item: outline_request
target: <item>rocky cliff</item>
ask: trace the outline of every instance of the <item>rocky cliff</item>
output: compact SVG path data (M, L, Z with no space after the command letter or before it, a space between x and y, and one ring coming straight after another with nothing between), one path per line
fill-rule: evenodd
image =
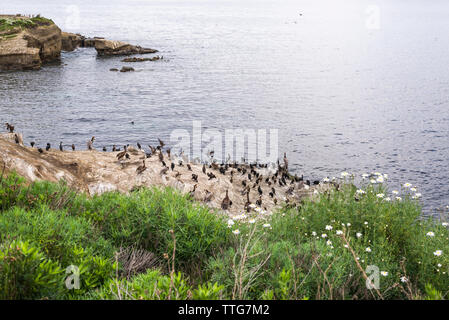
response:
M43 63L53 61L59 59L61 50L61 30L50 20L38 17L34 18L4 16L0 16L0 70L26 70L30 69L35 70L40 68Z
M201 201L213 208L219 209L227 189L233 205L226 212L231 215L238 214L243 211L247 199L241 182L247 180L246 176L231 168L224 173L215 168L207 167L207 174L213 174L213 178L203 173L202 165L197 163L189 163L187 159L179 158L164 152L163 156L168 167L162 166L158 155L154 155L148 158L144 151L132 147L128 148L130 159L117 160L117 152L101 152L96 150L84 151L60 151L56 149L42 150L42 154L35 148L24 146L20 133L8 133L0 135L0 175L2 170L9 172L13 170L30 181L43 180L56 182L62 180L66 181L72 187L92 195L110 191L128 192L134 188L143 186L150 187L154 186L175 188L184 193L190 193L196 200ZM255 204L257 200L262 202L260 206L269 213L284 203L294 204L299 202L306 197L313 197L315 192L322 192L329 189L330 184L313 185L309 187L302 182L291 183L281 186L277 184L267 185L261 177L261 187L264 193L260 197L256 188L250 190L250 201ZM265 177L272 175L271 169L257 169L258 173ZM136 172L137 168L142 164L145 158L146 170L140 173ZM276 187L276 195L269 196L272 187ZM249 173L250 168L246 166L240 166L245 168ZM15 142L15 134L20 138ZM175 168L170 169L172 162Z
M40 17L33 17L33 18L21 16L0 15L0 70L35 70L40 68L43 63L58 60L60 56L61 50L66 51L72 51L79 47L95 47L99 56L110 56L140 54L145 54L158 52L157 50L138 46L119 41L113 41L98 37L91 38L87 38L79 34L62 32L51 20Z

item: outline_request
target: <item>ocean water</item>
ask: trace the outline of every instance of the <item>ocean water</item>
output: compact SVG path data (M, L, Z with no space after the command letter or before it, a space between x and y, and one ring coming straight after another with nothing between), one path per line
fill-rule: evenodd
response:
M426 212L433 213L435 209L449 204L449 187L446 177L449 169L449 2L442 0L397 0L393 1L335 0L257 0L183 0L172 1L118 0L53 0L45 1L16 0L1 2L0 13L40 14L53 20L65 31L126 41L159 50L163 61L126 64L118 58L98 58L94 49L82 49L62 54L61 62L49 65L37 72L0 72L0 121L13 123L27 142L33 140L42 146L49 142L56 147L59 141L85 149L87 139L95 135L97 147L139 142L143 145L154 144L158 137L167 140L174 129L192 130L192 120L201 121L203 127L222 130L236 128L279 129L279 154L287 152L291 169L312 179L337 176L344 170L357 174L376 171L388 174L391 188L398 188L401 183L408 182L418 186ZM132 65L137 72L119 74L108 69Z

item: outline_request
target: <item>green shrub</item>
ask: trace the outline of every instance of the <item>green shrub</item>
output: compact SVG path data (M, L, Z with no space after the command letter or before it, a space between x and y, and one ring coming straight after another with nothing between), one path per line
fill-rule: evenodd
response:
M89 294L88 296L98 299L124 299L159 300L181 300L189 298L189 296L191 289L190 287L183 278L180 272L173 275L173 279L169 276L161 274L159 270L151 270L146 273L138 275L131 280L111 280L100 290Z
M76 246L83 247L89 250L90 254L95 255L103 255L112 258L114 249L87 220L79 217L72 217L61 211L54 211L44 206L38 209L28 210L16 207L0 214L0 238L14 239L19 238L29 241L35 244L50 258L54 260L58 260L63 266L67 266L73 263L72 248Z
M171 255L174 243L172 235L168 230L173 230L176 241L176 263L177 267L200 270L200 262L205 260L216 250L229 242L229 232L222 218L213 214L206 208L191 202L187 196L183 196L171 189L155 189L143 189L124 195L116 192L108 193L99 196L95 196L90 199L78 197L70 211L72 215L81 216L90 220L102 233L105 238L110 240L116 246L137 246L156 253L160 256L167 254Z
M37 248L26 242L16 241L4 242L0 244L0 299L29 299L56 298L62 289L63 279L63 271L57 263L49 259Z

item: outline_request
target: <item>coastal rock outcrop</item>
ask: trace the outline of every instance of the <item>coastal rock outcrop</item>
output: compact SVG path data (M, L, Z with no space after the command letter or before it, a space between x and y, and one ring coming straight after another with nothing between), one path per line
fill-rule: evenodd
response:
M55 61L60 58L61 50L70 52L79 47L95 47L99 56L112 56L142 54L149 54L158 52L157 50L138 46L119 41L108 40L100 37L88 38L82 35L78 34L63 32L55 25L53 21L39 16L33 17L29 17L18 15L0 15L0 70L36 70L40 68L43 63ZM137 58L132 62L145 61L148 59ZM154 57L148 60L154 61L160 59L159 57Z
M7 24L11 27L0 32L0 70L35 70L40 68L43 63L53 61L59 59L61 50L61 30L50 20L42 18L35 18L0 16L0 23Z
M128 149L130 159L118 160L117 156L119 152L103 152L95 150L60 151L53 148L39 152L37 146L33 147L16 143L14 133L0 134L0 175L4 169L6 173L14 171L30 181L43 180L56 182L62 180L78 190L86 192L91 195L113 190L126 192L142 186L172 187L183 193L190 193L192 197L215 209L220 209L223 198L227 190L233 203L227 212L231 215L241 214L247 200L246 196L242 192L242 181L247 180L246 175L241 174L231 168L223 174L213 167L207 167L208 175L204 174L202 164L197 162L189 162L187 158L164 153L165 160L176 165L173 170L164 169L158 156L154 155L149 157L143 151L131 146ZM272 190L266 183L261 183L264 192L261 196L256 189L252 189L250 196L252 202L260 201L267 212L271 212L285 202L292 204L300 202L303 198L314 197L316 192L323 192L330 189L330 184L323 184L307 186L302 181L293 184L289 181L287 185L281 186L276 183L271 186L276 188L275 199L268 194ZM276 170L268 168L257 168L256 170L264 177L272 176ZM146 170L138 174L137 169L141 164L145 160ZM248 164L241 167L250 170ZM230 170L235 171L234 177L231 176ZM280 202L275 201L276 197Z
M62 46L61 49L68 52L72 51L79 47L83 47L84 45L85 37L79 34L70 33L64 32L62 32L61 35Z
M156 56L155 57L149 58L142 58L138 57L126 58L120 61L125 62L136 62L153 61L162 60L163 58L164 57Z
M127 67L125 66L121 68L120 72L128 72L135 71L134 68L130 67Z
M95 44L95 48L97 51L98 55L103 56L129 55L136 54L147 54L159 52L157 50L148 48L143 48L139 46L132 45L121 41L115 41L103 39L96 39Z

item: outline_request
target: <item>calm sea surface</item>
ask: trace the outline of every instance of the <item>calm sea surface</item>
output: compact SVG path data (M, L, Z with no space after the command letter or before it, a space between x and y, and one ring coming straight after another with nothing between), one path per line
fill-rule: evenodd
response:
M38 72L0 73L0 122L13 122L27 141L34 140L41 145L51 142L56 148L60 141L84 148L89 137L95 134L98 147L140 142L144 144L153 143L159 137L167 139L174 128L192 130L192 120L201 120L204 128L250 128L279 129L279 152L287 151L292 169L311 178L337 176L343 170L359 174L374 171L389 174L392 189L405 181L416 185L423 196L423 202L428 213L449 203L449 57L449 3L444 0L397 0L393 1L333 0L288 1L276 0L185 1L65 0L33 1L15 0L1 2L0 12L40 14L53 19L65 31L126 41L160 50L164 61L134 63L135 73L116 73L108 70L126 65L117 58L97 58L95 49L82 49L63 54L61 63L47 66Z

